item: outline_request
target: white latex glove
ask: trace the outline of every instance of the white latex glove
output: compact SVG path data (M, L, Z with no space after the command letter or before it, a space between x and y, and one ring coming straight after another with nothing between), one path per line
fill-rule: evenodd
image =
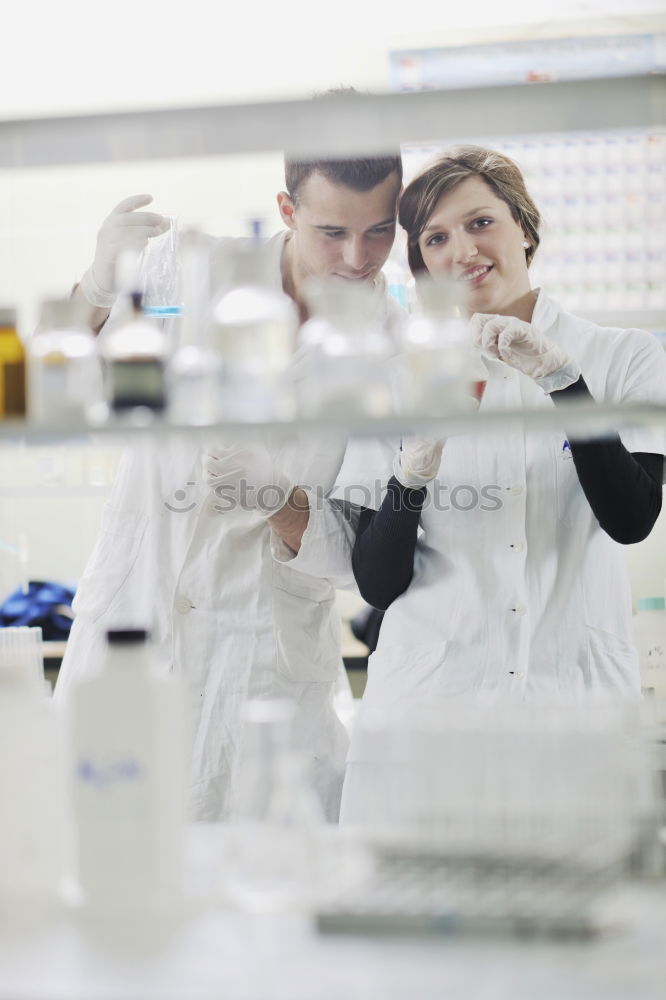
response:
M535 380L547 392L567 387L580 377L580 369L562 348L541 334L530 324L511 316L491 315L475 313L470 320L470 330L473 342L489 357L498 359Z
M255 512L263 517L269 517L282 509L289 499L294 487L286 476L277 470L267 449L260 445L243 447L235 445L211 447L203 457L203 472L204 480L218 499L213 506L220 514L239 508Z
M446 438L439 439L413 436L402 439L401 448L394 459L393 469L396 479L403 485L409 488L423 488L436 477L441 462L442 452Z
M122 251L129 248L141 252L150 238L163 234L169 227L169 220L163 216L152 212L138 212L134 210L152 202L152 195L142 194L128 197L119 203L105 220L98 232L95 254L92 264L82 277L80 287L85 298L94 306L101 308L111 308L116 298L115 283L116 263Z

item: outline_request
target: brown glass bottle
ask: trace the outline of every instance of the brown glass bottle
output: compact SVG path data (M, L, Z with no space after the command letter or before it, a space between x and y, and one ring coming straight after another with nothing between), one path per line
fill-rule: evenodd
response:
M9 308L0 308L0 419L26 417L25 371L25 353L16 329L16 310Z

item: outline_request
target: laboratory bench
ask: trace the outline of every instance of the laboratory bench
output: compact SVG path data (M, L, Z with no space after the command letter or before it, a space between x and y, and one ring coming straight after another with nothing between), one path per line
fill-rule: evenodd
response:
M663 1000L666 981L666 881L629 884L611 903L606 916L607 928L590 940L517 939L512 937L410 931L379 933L370 928L324 933L312 917L294 912L265 914L239 912L214 890L223 836L221 826L200 824L190 828L188 898L175 917L140 917L136 912L93 918L71 906L41 917L0 908L0 1000L244 1000L479 1000Z
M347 621L343 621L343 633L341 650L343 659L349 678L352 691L355 697L361 697L364 689L367 673L367 659L370 651L364 644L354 637ZM57 678L60 665L65 652L66 641L51 641L47 640L42 643L45 677L53 686Z

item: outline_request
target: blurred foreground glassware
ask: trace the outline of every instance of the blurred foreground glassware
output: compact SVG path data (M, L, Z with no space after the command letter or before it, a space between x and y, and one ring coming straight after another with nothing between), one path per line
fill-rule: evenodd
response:
M395 351L385 325L383 296L369 282L338 279L312 281L305 292L311 317L301 328L301 349L307 357L307 373L299 385L299 409L307 418L363 416L375 419L390 415L393 409L387 360Z
M78 879L89 907L102 910L132 907L155 909L177 906L182 892L186 791L184 695L179 676L158 660L145 630L133 628L109 629L103 662L91 665L90 673L78 678L67 696L68 745L68 776L71 790L77 852Z
M396 395L401 412L427 416L470 409L470 397L480 403L487 379L487 370L479 354L473 351L463 313L464 302L459 284L447 280L421 277L416 281L417 301L414 312L403 323L400 336L401 353L395 368Z
M102 380L100 363L93 334L86 321L87 307L83 300L70 298L45 301L42 306L39 324L28 344L28 411L30 420L39 425L66 423L84 423L93 407L98 406L102 398Z
M162 412L166 404L165 372L167 353L166 337L163 331L144 316L142 309L143 294L140 289L139 255L131 250L126 250L119 256L116 282L125 310L117 325L99 335L99 350L102 361L106 401L113 414L134 416L136 410L149 415Z
M664 597L640 597L637 601L637 609L633 620L635 641L638 650L643 694L649 699L654 712L655 721L659 724L666 725L666 602Z
M183 303L179 342L167 365L167 389L169 418L172 423L180 425L201 425L214 424L222 418L222 358L212 341L209 312L210 298L210 241L197 229L188 229L182 233L180 240L181 258L181 295Z
M19 907L55 904L64 872L64 831L65 799L62 778L59 732L54 707L44 681L42 654L41 628L19 627L0 629L0 896L0 914L6 905L13 918Z
M225 420L252 421L288 420L293 416L293 400L287 372L294 352L298 319L295 305L276 282L274 254L272 248L255 241L235 241L222 247L217 252L216 283L220 293L213 307L213 347L222 356L222 407Z
M268 910L300 908L315 889L318 878L318 866L316 832L324 826L323 810L309 779L307 759L293 746L293 727L294 706L287 700L268 699L245 702L242 712L241 759L231 819L224 833L223 887L234 901L251 910Z
M437 930L585 936L602 927L605 895L627 873L632 855L646 837L656 835L654 775L636 707L602 701L514 704L500 700L491 704L451 699L400 706L400 712L359 714L353 766L367 771L356 805L356 830L364 832L375 853L376 874L361 890L341 894L337 901L321 910L322 927L353 925L368 930L409 925Z
M25 354L22 342L17 330L17 316L15 308L0 308L0 419L11 418L24 418L26 413Z

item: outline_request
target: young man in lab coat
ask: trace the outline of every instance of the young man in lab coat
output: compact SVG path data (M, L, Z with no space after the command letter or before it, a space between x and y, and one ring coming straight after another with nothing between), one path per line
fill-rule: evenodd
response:
M333 693L343 671L334 586L335 560L329 558L330 580L303 573L316 564L321 538L340 524L329 525L327 505L310 505L310 497L332 488L344 456L345 441L311 440L198 449L196 440L154 438L148 448L127 450L103 516L102 530L79 585L74 604L76 616L55 693L65 696L69 684L103 657L105 629L153 618L153 637L160 655L182 673L189 693L192 743L191 800L193 818L218 821L233 816L239 767L242 705L249 698L287 697L295 706L295 737L311 758L313 780L328 819L337 820L348 737L333 708ZM302 322L308 315L303 289L309 277L371 282L381 291L386 318L401 310L388 296L381 271L393 244L402 172L399 156L346 161L286 162L286 189L276 196L285 230L267 242L277 286L294 300ZM127 246L140 248L168 227L164 217L141 210L153 199L139 194L118 204L99 230L95 258L74 293L91 303L93 328L101 330L114 303L114 272L119 253ZM242 482L277 487L286 502L278 509L219 503L219 496L232 497ZM341 545L341 573L347 568Z

